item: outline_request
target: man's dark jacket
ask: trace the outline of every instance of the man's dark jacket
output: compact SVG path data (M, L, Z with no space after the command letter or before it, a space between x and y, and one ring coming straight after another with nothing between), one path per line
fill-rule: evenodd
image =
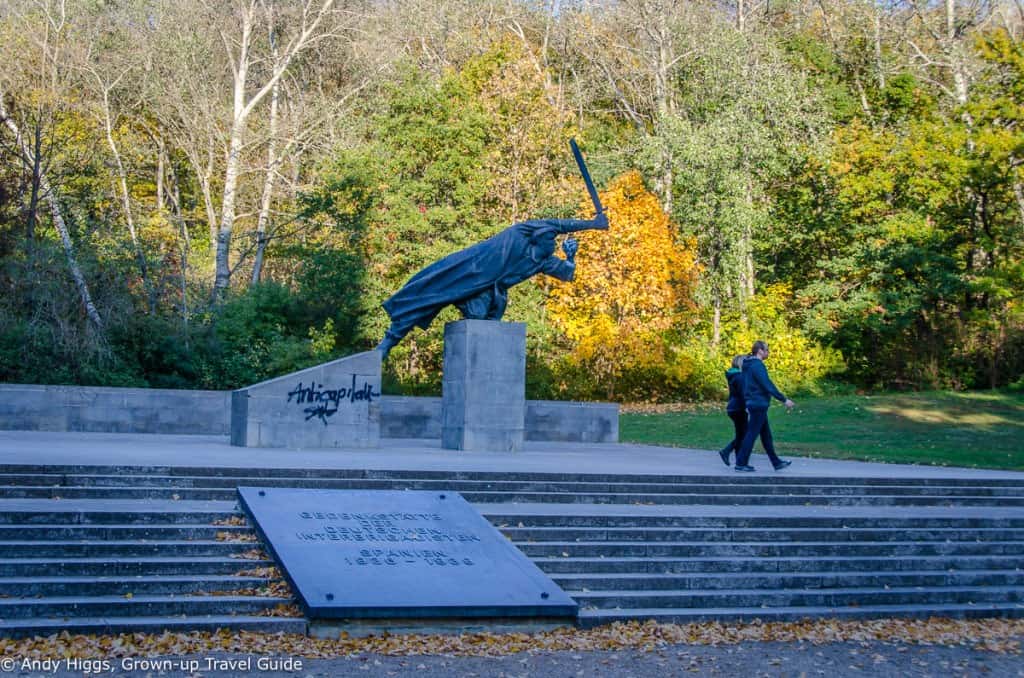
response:
M767 410L770 404L770 398L773 397L784 403L786 398L773 383L769 377L763 361L755 357L748 357L743 363L742 371L744 380L744 395L747 410Z
M576 220L532 220L512 225L489 239L445 257L420 271L382 305L395 325L417 326L425 330L445 306L464 301L492 288L499 295L504 295L508 288L538 273L544 273L564 281L572 281L575 267L554 255L556 235L594 227L593 222Z
M742 371L737 368L731 368L725 372L729 391L729 397L726 409L727 413L740 412L745 410L744 385L744 380Z

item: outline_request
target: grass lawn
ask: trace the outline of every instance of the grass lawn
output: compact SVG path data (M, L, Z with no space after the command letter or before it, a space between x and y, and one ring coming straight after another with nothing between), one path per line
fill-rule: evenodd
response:
M927 392L923 393L866 395L797 399L797 407L789 414L776 401L771 408L769 417L778 452L782 455L1020 470L1024 470L1024 394L1004 392ZM620 418L620 440L628 442L718 450L728 442L733 432L732 424L725 414L724 403L717 405L698 405L686 411L661 414L622 414ZM763 451L759 442L755 446L754 464Z

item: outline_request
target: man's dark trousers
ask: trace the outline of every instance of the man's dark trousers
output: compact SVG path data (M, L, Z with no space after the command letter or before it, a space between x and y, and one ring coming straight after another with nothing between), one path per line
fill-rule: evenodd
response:
M748 409L749 415L746 433L741 446L737 453L736 466L747 466L757 437L760 436L763 447L773 466L776 467L782 462L775 452L771 430L767 418L768 409Z

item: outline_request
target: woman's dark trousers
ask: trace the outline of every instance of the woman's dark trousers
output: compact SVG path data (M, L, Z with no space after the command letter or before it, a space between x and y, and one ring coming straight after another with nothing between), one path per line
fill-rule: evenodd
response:
M736 466L747 466L757 437L760 436L762 444L773 466L777 466L782 461L775 452L771 430L767 418L768 409L750 409L746 433L737 455Z
M734 439L721 450L720 454L725 455L732 453L734 451L739 452L746 433L747 427L747 412L744 410L733 412L727 412L734 425L735 432Z

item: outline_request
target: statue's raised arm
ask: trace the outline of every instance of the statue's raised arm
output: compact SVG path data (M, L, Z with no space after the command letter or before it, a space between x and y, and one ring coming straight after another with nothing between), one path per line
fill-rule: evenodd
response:
M589 220L563 219L533 220L515 224L486 240L435 262L415 275L397 292L382 304L391 319L391 325L377 348L385 359L391 350L415 325L425 330L444 307L450 305L456 306L465 318L501 320L506 307L509 288L538 273L543 273L564 281L573 281L575 274L575 255L579 246L574 238L567 238L562 244L565 259L555 256L557 236L589 229L608 229L609 223L579 149L573 139L570 144L595 209L596 218Z
M489 239L450 255L430 265L415 275L395 294L382 304L391 319L391 324L378 348L385 356L415 325L425 330L446 305L455 305L465 318L500 320L504 314L509 288L538 273L543 273L564 281L572 281L575 274L575 255L579 245L571 237L563 243L564 259L555 255L557 235L589 229L608 229L608 218L603 213L591 220L532 220L512 225Z

